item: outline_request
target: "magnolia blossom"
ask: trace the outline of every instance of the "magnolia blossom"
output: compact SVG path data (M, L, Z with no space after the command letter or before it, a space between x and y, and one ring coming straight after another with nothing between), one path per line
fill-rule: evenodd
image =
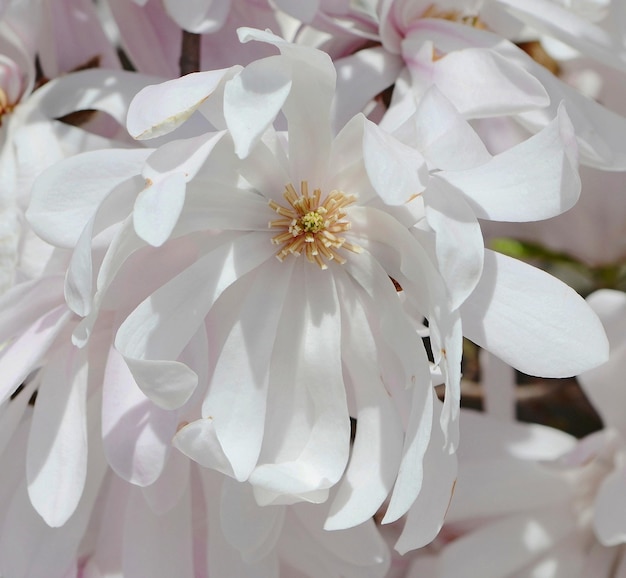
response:
M531 3L503 2L473 3L447 2L439 4L417 0L386 0L379 5L381 46L366 48L337 63L346 84L341 86L342 97L335 113L339 123L388 87L393 84L393 96L388 114L410 107L415 96L419 98L431 84L437 85L466 118L479 119L510 116L532 133L546 125L554 115L561 101L565 98L581 148L581 160L584 164L610 170L623 169L626 165L626 157L621 136L626 125L625 119L569 87L506 38L515 36L521 26L519 22L511 28L511 14L527 14L534 25L544 24L542 30L549 30L551 24L567 16L568 30L572 30L571 22L573 18L585 41L575 45L587 48L585 53L614 65L623 71L625 62L614 52L603 34L595 32L595 25L580 17L571 17L556 2L539 1ZM360 90L354 93L351 80L359 77ZM504 37L492 31L503 29Z

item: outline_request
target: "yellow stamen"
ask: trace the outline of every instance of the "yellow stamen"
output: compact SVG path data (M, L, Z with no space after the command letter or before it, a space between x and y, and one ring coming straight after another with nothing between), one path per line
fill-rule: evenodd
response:
M322 200L321 189L315 189L310 193L307 181L301 181L300 195L291 183L286 185L283 197L291 207L285 207L270 199L269 205L276 213L285 218L269 221L269 227L283 230L270 239L273 244L282 245L281 249L275 255L281 262L288 254L299 255L303 252L308 261L316 264L322 269L327 269L326 261L332 260L343 265L347 260L337 252L340 248L356 253L362 253L362 248L336 235L351 229L351 223L344 220L348 214L345 209L356 201L356 195L349 195L334 189Z

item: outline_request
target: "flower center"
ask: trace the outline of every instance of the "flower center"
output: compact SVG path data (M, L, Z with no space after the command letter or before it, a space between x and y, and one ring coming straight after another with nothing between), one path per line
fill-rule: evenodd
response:
M288 254L299 255L303 252L309 261L316 264L322 269L327 269L326 260L333 260L341 264L345 263L346 259L338 253L338 249L346 249L358 254L363 250L357 245L348 242L338 235L350 229L351 223L345 219L347 215L345 209L356 201L356 195L347 195L337 190L331 191L321 202L321 189L316 189L309 195L308 181L302 181L299 194L291 183L286 186L283 196L290 206L288 208L270 199L269 206L283 218L269 222L269 228L284 229L272 238L272 244L282 245L276 256L281 262Z
M10 102L7 93L0 87L0 126L2 123L3 117L7 114L11 113L15 107L15 104Z

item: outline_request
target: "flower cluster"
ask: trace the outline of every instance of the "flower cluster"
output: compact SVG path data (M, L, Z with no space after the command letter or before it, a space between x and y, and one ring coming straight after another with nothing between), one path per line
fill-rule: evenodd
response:
M609 80L623 84L626 71L626 13L618 1L565 3L554 0L317 0L214 0L202 3L165 0L10 0L0 4L0 576L4 578L397 577L566 576L576 560L595 576L618 564L615 546L626 541L621 509L610 509L624 497L622 411L608 400L621 362L621 293L600 292L587 300L558 277L484 242L503 233L534 241L544 229L571 246L551 223L588 213L592 175L624 184L626 117L604 104ZM461 411L463 352L471 341L499 366L546 378L580 377L605 418L605 431L581 442L539 426L523 426ZM515 388L499 373L501 399L485 363L483 379L489 407L505 406ZM613 247L606 260L622 255Z

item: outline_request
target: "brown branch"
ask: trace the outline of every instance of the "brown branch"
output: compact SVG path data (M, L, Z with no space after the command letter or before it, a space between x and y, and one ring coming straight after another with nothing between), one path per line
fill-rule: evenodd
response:
M183 30L182 35L181 55L179 60L180 74L183 76L192 72L196 72L200 70L200 40L201 36L198 34L188 32Z

